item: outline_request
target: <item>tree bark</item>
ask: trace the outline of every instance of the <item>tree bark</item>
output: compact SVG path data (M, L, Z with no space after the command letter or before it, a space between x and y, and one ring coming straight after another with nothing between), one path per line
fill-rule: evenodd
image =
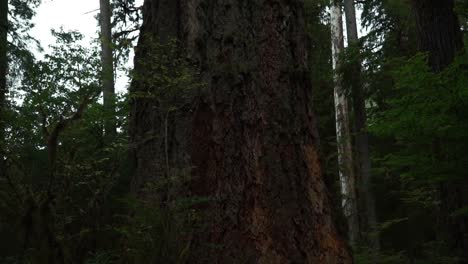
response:
M318 140L314 115L311 109L309 72L307 67L303 1L269 0L240 1L228 0L214 1L190 1L189 15L189 39L195 40L193 56L199 58L203 78L207 86L198 104L193 123L193 193L210 197L215 201L207 209L207 230L201 240L195 240L195 251L207 257L194 262L205 263L350 263L351 259L344 243L340 238L334 226L329 197L323 181L318 153ZM202 243L219 246L214 247Z
M116 100L114 82L114 66L112 36L112 29L111 20L112 12L110 4L110 0L100 0L100 24L101 34L100 38L101 44L101 53L102 75L102 82L103 100L106 116L104 124L105 136L110 138L116 134L116 115L115 110L116 104Z
M331 21L332 51L332 62L334 73L334 90L335 106L336 128L338 155L339 174L342 198L342 204L345 216L348 223L348 237L351 245L355 247L359 237L359 223L357 207L356 190L356 179L354 171L352 144L350 129L350 124L348 102L347 93L343 86L343 78L340 72L342 64L342 57L344 49L343 28L341 6L339 1L332 0L332 4L330 9Z
M4 174L6 169L5 158L5 151L4 147L6 142L5 125L5 115L7 104L7 95L8 91L7 86L7 75L8 71L7 52L7 48L8 44L7 40L8 22L8 0L0 0L0 177Z
M198 64L205 87L201 89L191 125L191 146L184 149L191 150L192 182L192 194L212 198L213 202L203 208L203 223L206 229L194 236L191 263L352 263L351 257L333 222L330 201L322 178L315 121L311 108L309 75L307 65L302 1L270 0L239 1L235 0L146 0L143 8L144 20L135 60L135 73L145 72L144 62L149 52L143 46L151 39L144 36L150 34L163 42L175 36L185 45L191 58ZM148 134L160 131L164 118L155 101L137 97L132 99L131 136L136 155L137 174L139 179L155 176L160 168L158 161L165 151L157 138L141 145ZM135 79L132 84L132 92L158 90Z
M162 53L154 47L158 45L171 45L171 40L177 40L179 46L182 41L181 26L181 0L145 0L143 8L143 22L138 45L136 49L134 75L130 90L131 99L130 128L131 153L134 164L134 172L131 189L133 193L144 195L141 191L146 183L155 181L159 183L169 180L170 171L176 168L181 172L190 168L191 115L190 109L180 108L170 111L176 105L166 106L169 104L164 96L164 87L150 81L155 78L166 78L161 71L156 71L150 64L148 58L156 56L157 52ZM167 186L159 195L161 201L167 201L169 191ZM181 97L176 104L183 105L185 99ZM167 68L173 67L169 65L162 65Z
M413 0L413 5L416 17L416 21L420 51L428 53L429 65L435 74L442 71L453 62L457 54L461 53L463 49L463 39L458 18L454 10L454 0ZM467 180L448 180L440 185L441 211L443 224L447 227L449 244L453 250L457 251L457 254L460 258L460 263L468 263L468 216L464 215L453 216L452 214L457 210L468 205L468 196L465 191L468 185ZM436 146L443 144L443 140L433 139ZM441 156L439 152L435 154Z
M413 5L415 13L420 52L428 52L429 60L429 64L434 72L438 72L442 70L451 63L463 47L463 41L458 18L454 11L454 0L413 0Z
M364 211L361 215L365 218L364 223L368 228L361 228L361 232L365 230L371 235L368 237L370 246L374 251L378 252L380 248L380 244L379 237L377 233L377 227L375 199L371 185L371 162L369 148L369 138L366 125L367 115L365 104L365 99L363 91L363 84L361 80L361 61L359 60L352 62L352 74L350 74L351 93L353 101L355 136L355 140L358 162L358 171L360 176L360 180L357 187L364 205ZM359 43L357 25L356 12L354 0L344 0L344 7L346 18L346 22L348 46L355 49L359 48Z

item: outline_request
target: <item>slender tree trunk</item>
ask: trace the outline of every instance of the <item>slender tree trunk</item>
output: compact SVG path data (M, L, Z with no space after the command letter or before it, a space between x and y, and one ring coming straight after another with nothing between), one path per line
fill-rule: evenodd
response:
M253 0L249 1L217 0L146 0L143 8L144 20L141 35L153 34L161 42L173 35L186 45L191 57L198 63L206 87L202 89L192 123L192 149L191 153L193 182L191 186L193 194L210 197L214 200L203 213L206 229L194 238L192 263L351 263L350 256L334 225L328 193L323 182L318 154L318 139L310 102L310 84L307 66L303 10L302 2L281 0ZM157 145L158 139L141 144L145 134L160 130L163 114L151 100L136 97L132 102L131 131L137 159L137 170L155 172L160 167L153 165L165 151ZM144 62L148 54L144 47L145 37L139 44L135 60L137 73L145 71ZM131 91L146 91L155 89L135 79Z
M413 0L413 5L416 17L416 21L419 44L420 51L428 53L429 61L429 65L435 73L439 72L443 70L454 61L455 56L463 50L463 41L458 18L454 10L454 0ZM442 221L447 226L448 236L448 240L452 248L457 251L460 258L460 263L464 264L468 263L468 216L464 215L453 216L452 214L456 211L468 205L468 196L466 192L468 184L467 180L449 180L441 185L440 190ZM434 143L438 153L443 143L443 139L434 139ZM435 154L441 156L440 153Z
M342 64L342 56L344 49L343 30L341 6L340 1L332 0L331 10L330 8L331 20L332 50L332 61L334 73L334 91L335 105L336 127L338 153L339 175L341 185L342 201L343 210L348 223L348 231L350 244L354 247L359 239L359 222L357 209L356 190L356 179L354 171L352 144L351 138L348 102L347 94L343 86L343 79L342 75L339 71Z
M106 137L113 137L116 133L116 115L115 110L116 104L116 100L114 82L113 48L112 41L112 29L111 20L112 12L110 4L110 0L100 0L100 9L101 49L102 79L102 86L104 106L106 116L104 126Z
M361 62L358 60L353 62L351 78L350 82L352 87L351 93L353 98L354 120L354 126L356 130L356 138L355 142L357 151L357 157L359 162L358 171L360 175L360 182L358 182L358 189L365 208L363 215L365 219L364 222L367 228L362 228L361 232L367 229L367 233L371 233L369 240L371 248L375 251L379 251L380 247L379 237L376 231L377 224L375 199L371 185L371 164L369 148L369 138L366 125L367 115L365 105L365 100L363 90L363 84L361 80ZM357 25L356 12L354 0L344 0L344 7L346 19L348 46L357 50L359 43Z
M5 115L7 104L7 95L8 91L7 86L7 73L8 69L7 58L7 48L8 44L7 40L8 20L8 0L0 0L0 178L5 172L5 148L4 150L5 142Z

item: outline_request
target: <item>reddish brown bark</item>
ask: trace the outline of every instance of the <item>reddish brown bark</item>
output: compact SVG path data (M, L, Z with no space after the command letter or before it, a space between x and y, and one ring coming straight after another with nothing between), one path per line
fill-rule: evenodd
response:
M203 247L203 243L197 242L198 250L208 258L198 260L203 263L351 263L344 241L337 234L331 215L328 194L323 183L319 159L317 152L318 140L314 118L311 109L309 73L307 69L303 10L302 3L297 1L226 1L200 1L195 14L188 17L197 17L188 38L198 40L194 53L200 60L207 88L195 114L193 126L193 137L194 193L204 196L209 196L216 201L207 209L208 233L202 240L220 248Z
M136 72L145 72L144 61L148 51L144 49L145 34L154 34L160 41L174 35L187 47L189 55L199 66L205 87L200 92L191 126L191 160L193 180L191 186L193 194L212 198L213 202L203 208L202 223L207 229L194 236L191 263L352 263L344 241L340 237L333 222L330 201L322 177L318 152L318 139L314 117L311 109L309 73L307 63L302 1L270 0L239 1L235 0L152 0L145 0L144 22L135 60ZM156 103L144 98L135 98L132 103L131 132L137 167L136 182L140 183L160 173L161 142L157 139L145 141L146 135L160 131L162 115ZM152 91L159 88L144 85L135 79L131 91Z

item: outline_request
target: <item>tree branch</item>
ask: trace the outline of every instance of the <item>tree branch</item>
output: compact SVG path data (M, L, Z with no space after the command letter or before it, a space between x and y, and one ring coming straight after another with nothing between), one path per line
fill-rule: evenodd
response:
M76 111L71 117L64 119L61 115L60 119L49 134L47 138L48 163L49 175L49 180L48 193L51 194L53 184L55 181L55 170L57 154L58 142L59 135L69 126L74 122L82 118L82 116L86 108L93 99L95 99L98 94L93 96L87 97L81 102Z

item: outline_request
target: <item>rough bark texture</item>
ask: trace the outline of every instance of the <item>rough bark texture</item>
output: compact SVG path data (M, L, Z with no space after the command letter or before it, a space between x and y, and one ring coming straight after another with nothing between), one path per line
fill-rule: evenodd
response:
M354 247L359 239L359 223L357 207L356 190L356 177L354 170L352 143L350 128L349 108L347 94L343 86L343 78L340 69L342 65L341 57L343 53L344 49L342 15L340 2L333 0L330 8L331 20L332 58L332 63L334 72L334 92L336 124L336 130L338 154L339 174L342 198L342 204L344 212L348 225L348 231L350 244Z
M437 72L449 65L457 54L463 48L463 42L458 19L454 11L454 0L413 0L414 9L416 17L418 38L420 50L429 54L429 63L433 70Z
M131 154L134 161L135 172L132 182L132 191L138 194L145 183L156 181L160 183L169 177L169 170L176 168L182 169L190 167L190 145L191 137L190 133L191 119L190 113L185 108L170 112L167 106L163 107L165 98L161 98L162 87L147 81L157 75L161 75L161 72L151 72L153 68L146 61L154 50L154 44L166 45L173 39L180 39L181 18L180 13L180 1L172 0L147 0L144 2L143 15L144 19L141 30L141 36L136 50L135 61L135 75L131 84L130 93L132 97L131 103L130 124ZM161 191L161 199L165 200L168 193Z
M2 176L5 171L4 156L5 129L5 115L6 107L7 103L6 98L8 90L7 87L7 48L7 40L8 18L8 0L0 0L0 176Z
M112 37L112 30L111 19L112 13L110 5L110 0L100 0L100 9L101 49L102 78L102 84L104 107L108 115L105 121L105 134L108 136L113 136L116 132L116 123L115 112L116 102L114 82L114 75Z
M322 179L319 158L317 153L318 141L315 122L310 103L310 84L306 60L303 1L269 0L255 0L249 1L227 0L213 1L192 1L189 39L196 40L194 53L200 60L203 75L207 88L195 114L193 126L193 138L194 192L212 197L216 201L209 209L208 234L204 241L222 247L218 249L208 248L199 251L205 253L208 259L199 259L203 263L347 263L351 261L344 242L339 238L331 216L329 198ZM199 250L204 244L197 243Z
M420 51L428 53L429 59L429 65L435 73L443 70L454 61L455 56L463 50L463 41L459 22L456 14L454 10L454 0L413 0L413 4L416 17L419 45ZM468 263L468 217L464 215L453 216L452 214L457 210L468 205L468 195L466 194L467 182L462 180L452 181L441 183L440 191L441 203L441 210L443 225L447 226L448 238L451 247L459 253L460 263ZM436 144L443 144L443 139L440 143L435 139Z
M380 248L379 236L376 233L377 222L376 217L375 199L371 184L371 162L369 148L369 138L366 125L367 117L363 88L363 84L361 80L361 62L358 60L353 62L352 69L351 80L348 80L351 85L351 93L353 101L355 136L355 140L358 163L358 167L359 177L357 189L360 194L359 196L364 209L360 215L363 219L362 223L364 224L360 231L366 231L372 233L369 237L370 246L377 252ZM346 26L347 30L348 46L354 48L359 48L359 43L357 25L356 12L354 0L344 0L344 7L346 18Z
M329 197L323 182L317 148L318 140L314 118L311 109L309 73L307 69L303 9L303 1L269 0L240 1L236 0L159 0L146 0L144 7L144 22L135 60L137 72L144 72L145 48L145 34L150 33L163 42L173 36L184 42L192 58L198 62L206 87L201 92L192 123L192 192L196 195L211 197L214 201L205 208L203 222L207 229L194 237L191 263L352 263L344 241L339 236L334 226ZM144 140L159 134L163 117L154 101L137 97L132 101L131 132L136 158L137 182L155 176L161 168L161 141L157 139ZM132 91L149 92L157 87L144 86L137 78L132 85Z

